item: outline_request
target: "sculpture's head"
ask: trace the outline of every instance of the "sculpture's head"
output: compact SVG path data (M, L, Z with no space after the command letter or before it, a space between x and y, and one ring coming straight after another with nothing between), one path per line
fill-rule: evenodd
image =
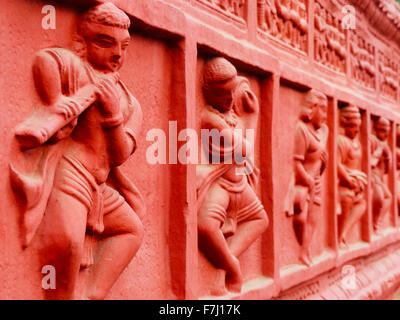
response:
M130 40L130 35L128 30L130 26L130 19L124 12L111 3L102 3L90 9L82 15L78 28L78 34L80 37L80 41L84 48L81 53L94 68L106 72L114 72L119 70L123 63Z
M382 117L381 117L376 121L374 123L374 127L376 135L377 136L379 140L384 141L388 138L390 130L390 121Z
M327 97L323 93L315 89L311 89L305 94L301 108L300 115L300 119L305 122L311 122L315 129L319 129L326 121L327 117L327 106L328 102Z
M211 59L207 62L204 68L203 81L203 91L207 103L221 112L229 111L233 106L233 100L235 88L236 87L237 71L235 67L227 60L221 57Z
M351 139L353 139L359 134L361 123L361 115L359 110L356 106L352 105L347 105L349 106L343 107L340 111L340 121L341 125L345 131L345 135Z

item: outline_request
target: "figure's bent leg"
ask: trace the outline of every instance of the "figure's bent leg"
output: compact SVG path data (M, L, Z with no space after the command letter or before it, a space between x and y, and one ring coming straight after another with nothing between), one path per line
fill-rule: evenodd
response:
M307 219L304 224L304 228L303 241L300 252L300 260L308 266L311 266L312 262L311 253L310 251L312 239L315 231L318 220L318 218L320 211L320 205L313 203L308 203L308 212Z
M308 245L308 241L310 229L309 224L308 225L310 211L313 205L309 203L308 196L308 191L304 188L298 188L296 193L295 210L295 214L293 222L295 227L296 234L300 247L299 260L307 266L311 266L312 262L311 261Z
M55 188L50 196L45 216L39 232L41 240L41 246L40 253L42 265L50 265L54 267L56 272L56 289L46 289L46 295L48 299L74 299L74 292L76 281L78 277L83 250L83 246L85 237L87 213L87 207L73 197Z
M350 216L349 214L347 221L344 224L342 231L342 235L343 239L347 236L348 233L354 226L360 220L364 214L366 210L366 201L363 199L354 204L354 205L350 212Z
M391 207L392 201L392 195L387 185L384 185L383 188L384 195L384 199L383 204L382 211L380 219L380 225L382 226L384 222L384 220L386 216L389 212Z
M239 261L230 251L226 240L221 230L226 214L226 210L229 206L230 198L229 193L224 189L215 184L210 190L203 204L198 213L198 237L200 250L204 253L211 263L215 265L218 268L224 269L226 272L226 283L228 290L240 292L242 284L242 278Z
M104 225L105 229L101 235L96 252L94 264L90 273L88 285L88 298L95 300L104 299L111 288L120 275L136 254L142 242L144 234L142 223L138 217L128 204L125 201L121 206L104 216Z
M350 217L353 204L353 197L348 194L344 194L346 195L341 195L340 203L341 209L341 216L340 214L341 221L339 231L339 243L342 247L346 246L346 230L349 229L347 225Z
M269 221L266 213L260 201L250 186L247 186L240 197L240 201L242 202L240 211L238 213L237 229L234 235L228 239L230 250L237 258L267 229Z
M375 182L373 193L374 191L373 201L374 217L373 226L375 231L379 231L380 227L382 213L385 205L384 200L385 196L384 195L384 191L381 185L376 184Z

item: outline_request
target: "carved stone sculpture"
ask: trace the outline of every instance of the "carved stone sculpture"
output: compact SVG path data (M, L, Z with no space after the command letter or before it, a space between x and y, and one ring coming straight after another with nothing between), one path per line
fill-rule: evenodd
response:
M397 99L399 84L399 80L398 73L399 69L395 59L392 58L382 52L379 52L379 64L380 82L379 80L381 94L395 101Z
M142 120L141 107L120 79L118 72L123 63L130 40L129 28L130 20L126 14L109 2L95 6L84 13L79 23L75 52L62 48L50 48L42 50L36 55L33 65L33 76L40 103L35 108L33 115L16 129L16 137L21 147L21 153L16 155L11 165L12 186L24 205L23 224L23 246L28 246L34 238L40 242L41 264L54 266L57 275L56 290L46 290L47 297L53 299L76 299L75 289L80 269L91 267L87 287L87 298L92 299L103 299L111 287L139 249L143 236L143 229L140 218L144 213L144 203L137 189L122 173L119 168L135 151Z
M201 1L205 1L225 12L241 18L244 18L244 12L245 0L199 0Z
M359 83L369 88L375 88L376 71L375 64L375 50L374 46L367 42L364 38L352 31L350 32L351 36L350 48L351 56L351 70L353 79Z
M278 32L277 25L277 11L275 5L274 0L258 0L257 4L258 6L258 24L261 30L268 32L273 36L276 36Z
M326 149L326 145L329 131L325 123L327 116L327 97L322 93L311 88L305 95L302 103L299 121L297 125L295 137L294 164L294 175L290 186L285 209L287 215L294 216L294 222L296 233L300 246L301 246L299 260L306 265L311 267L312 261L310 250L310 246L320 213L320 207L322 203L322 176L326 167L328 155Z
M268 32L271 36L276 37L292 47L306 52L307 45L306 40L307 38L308 26L306 6L304 0L258 0L257 3L258 27L264 32Z
M338 18L334 16L323 7L317 1L315 4L315 14L314 14L315 30L314 41L315 45L314 52L315 59L319 62L332 69L344 73L345 71L346 49L346 40L343 28Z
M340 116L341 132L338 137L337 144L338 149L337 160L337 167L339 182L339 197L340 201L339 205L341 217L341 222L339 232L339 243L341 247L346 247L346 237L353 226L359 221L366 211L366 203L363 192L367 184L367 178L366 174L362 172L362 148L359 137L359 133L361 124L361 116L358 108L352 105L348 105L340 110Z
M237 72L234 66L224 58L218 57L210 60L205 64L203 91L207 105L203 109L201 126L202 130L213 130L219 133L225 142L221 145L210 139L203 139L203 148L207 158L211 157L215 162L208 164L197 165L198 232L200 249L214 266L226 271L226 286L229 291L240 292L243 280L238 258L264 231L268 225L268 219L263 207L255 192L256 181L258 170L253 164L253 148L250 137L248 132L255 134L259 109L258 100L252 91L246 78L237 76Z
M370 161L371 165L371 172L372 176L371 179L373 191L373 208L374 220L373 226L375 231L380 235L383 222L386 215L390 210L392 198L392 194L387 185L387 175L392 164L392 154L387 141L390 130L390 122L386 119L381 117L374 122L375 135L371 135L371 157Z

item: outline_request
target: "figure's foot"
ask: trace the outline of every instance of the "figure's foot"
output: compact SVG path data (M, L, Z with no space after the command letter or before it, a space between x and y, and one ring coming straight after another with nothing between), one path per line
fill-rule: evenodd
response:
M264 23L266 22L262 23L260 27L262 31L267 32L268 31L268 27L266 23Z
M348 250L349 248L349 246L344 238L341 238L339 241L339 248L344 250Z
M235 267L230 271L226 273L225 279L226 287L230 292L239 293L241 292L243 281L243 277L240 269L240 265L239 260L235 258Z
M301 252L300 257L299 256L300 261L308 267L311 267L312 265L312 260L310 254L306 249L305 251Z
M382 227L380 222L378 222L380 221L376 222L373 226L374 231L377 236L381 236L382 234Z

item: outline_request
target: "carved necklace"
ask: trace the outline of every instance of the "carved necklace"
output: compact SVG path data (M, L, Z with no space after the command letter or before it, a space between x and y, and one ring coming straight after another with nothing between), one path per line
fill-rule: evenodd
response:
M351 140L352 147L355 149L359 149L361 146L361 145L358 140L357 138L353 139L349 139Z
M229 117L225 115L218 110L211 106L209 106L209 110L224 120L230 127L234 128L236 127L238 122L237 118L238 118L236 114L232 108L229 112Z
M89 62L86 61L85 63L88 70L88 72L89 76L94 84L95 83L99 80L102 79L112 79L117 80L114 82L119 82L119 74L118 72L108 73L103 72L96 69L92 67Z

